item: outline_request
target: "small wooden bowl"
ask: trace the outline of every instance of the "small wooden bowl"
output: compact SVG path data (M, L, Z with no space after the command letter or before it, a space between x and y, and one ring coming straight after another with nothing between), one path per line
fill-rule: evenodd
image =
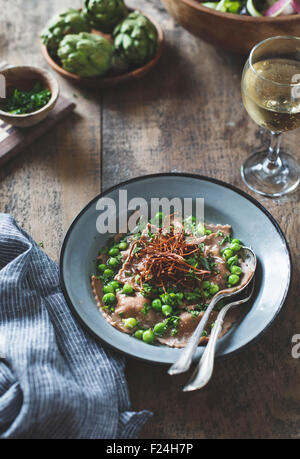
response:
M5 76L6 88L6 94L9 94L10 90L17 88L23 90L27 90L32 89L33 85L39 80L45 88L49 89L51 93L51 97L48 103L40 109L32 113L17 115L8 113L0 109L0 118L8 124L19 127L29 127L39 123L46 118L55 105L59 94L59 87L55 78L48 72L38 67L26 66L15 66L6 68L0 71L0 75Z
M57 72L65 78L80 86L90 88L106 88L111 87L130 81L138 79L147 74L150 70L156 66L163 52L164 38L164 33L159 23L147 14L143 13L154 25L157 31L158 37L158 43L157 52L154 58L143 66L128 72L116 75L97 77L81 77L78 75L64 70L49 54L46 46L42 44L42 53L48 64ZM93 33L103 36L109 40L111 36L105 35L98 31L92 30Z
M267 38L280 35L290 35L299 36L300 32L300 15L298 14L272 18L266 17L256 17L220 12L214 10L203 6L197 0L162 0L165 6L174 19L184 27L188 31L207 42L224 49L241 54L248 54L254 45Z

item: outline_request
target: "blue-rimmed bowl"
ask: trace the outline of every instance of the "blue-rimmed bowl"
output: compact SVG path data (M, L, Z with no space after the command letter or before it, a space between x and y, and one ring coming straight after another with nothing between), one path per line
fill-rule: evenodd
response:
M90 284L90 277L94 270L94 261L99 251L112 235L98 233L96 229L96 221L101 212L95 208L100 197L108 197L118 202L119 189L126 190L128 194L128 201L134 197L142 197L149 202L151 198L173 197L188 198L204 198L205 208L205 221L214 223L229 224L233 227L233 234L254 250L258 258L258 266L256 278L256 290L254 298L242 317L218 342L216 352L217 357L225 356L242 349L257 339L271 324L283 306L289 288L291 275L291 263L289 249L285 238L278 224L267 210L254 198L233 186L215 179L196 175L195 174L156 174L133 179L111 188L93 199L77 216L67 232L61 249L60 264L61 285L68 304L80 322L97 338L127 355L151 362L169 364L176 361L181 349L149 345L119 331L107 322L97 307ZM204 347L199 347L194 359L201 357ZM120 208L121 212L126 212L126 208Z

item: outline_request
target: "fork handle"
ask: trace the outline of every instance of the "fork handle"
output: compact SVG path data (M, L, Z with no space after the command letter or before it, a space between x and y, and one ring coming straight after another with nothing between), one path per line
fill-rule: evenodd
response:
M221 309L214 326L210 337L208 343L200 360L188 384L184 387L183 391L190 391L202 388L203 386L207 384L210 379L212 375L214 364L215 349L219 334L221 332L225 316L231 304Z
M199 344L200 339L202 335L203 330L206 324L210 314L216 304L222 297L221 295L213 298L201 319L198 325L185 348L181 352L179 357L175 363L169 368L168 373L171 375L178 374L184 372L188 370L191 364L193 356Z

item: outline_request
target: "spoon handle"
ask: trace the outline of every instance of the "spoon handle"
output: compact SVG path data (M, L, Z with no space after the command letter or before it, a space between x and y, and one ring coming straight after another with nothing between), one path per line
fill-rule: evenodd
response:
M210 379L212 375L214 365L215 349L219 334L222 329L224 319L227 312L233 305L233 302L223 308L220 312L217 318L207 345L203 354L194 372L193 373L189 383L184 387L183 391L190 391L198 389L204 387Z
M244 298L228 304L221 309L216 320L210 337L208 343L202 356L190 380L183 390L184 392L196 390L201 388L206 385L211 378L214 366L216 344L220 333L221 332L225 316L227 314L228 310L234 307L247 302L251 297L254 291L255 279L253 279L249 294Z
M184 372L188 370L191 364L193 356L199 344L201 336L210 314L217 302L221 299L221 295L214 297L206 310L193 334L189 340L187 345L181 352L179 357L175 363L169 368L168 373L171 375L178 374Z

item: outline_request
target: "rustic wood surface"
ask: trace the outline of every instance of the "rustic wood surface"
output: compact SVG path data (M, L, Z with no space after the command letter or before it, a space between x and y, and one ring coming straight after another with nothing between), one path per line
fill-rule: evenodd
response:
M173 22L159 0L130 0L127 4L143 8L159 20L163 26L166 37L166 47L162 60L156 69L142 80L126 86L100 92L80 90L58 77L62 93L77 103L77 111L0 171L0 210L11 213L24 228L32 234L36 241L43 241L47 253L56 260L65 231L80 209L101 190L127 179L147 173L167 171L181 171L199 173L224 180L246 190L241 180L239 166L248 155L253 145L258 144L257 127L249 118L241 104L240 79L244 59L216 49L195 38ZM299 190L292 195L275 201L255 196L275 217L285 233L291 248L293 260L293 281L289 297L279 317L268 331L253 345L241 353L216 363L214 374L208 386L195 393L182 393L181 389L188 376L169 377L165 368L128 359L127 374L133 409L151 409L155 414L142 430L141 438L298 438L300 434L300 372L299 361L291 356L292 336L300 331L299 294ZM47 18L67 7L81 5L78 0L27 0L25 9L23 0L10 1L0 0L0 57L12 64L31 63L47 67L40 52L39 33ZM297 137L298 132L285 134L283 143L300 161Z
M61 123L61 121L73 111L75 107L75 103L60 95L55 106L42 122L38 122L36 125L22 129L15 127L8 123L5 123L1 118L0 123L0 167L12 160L14 158L22 152L37 139L47 132L57 124ZM3 137L1 139L1 133Z

